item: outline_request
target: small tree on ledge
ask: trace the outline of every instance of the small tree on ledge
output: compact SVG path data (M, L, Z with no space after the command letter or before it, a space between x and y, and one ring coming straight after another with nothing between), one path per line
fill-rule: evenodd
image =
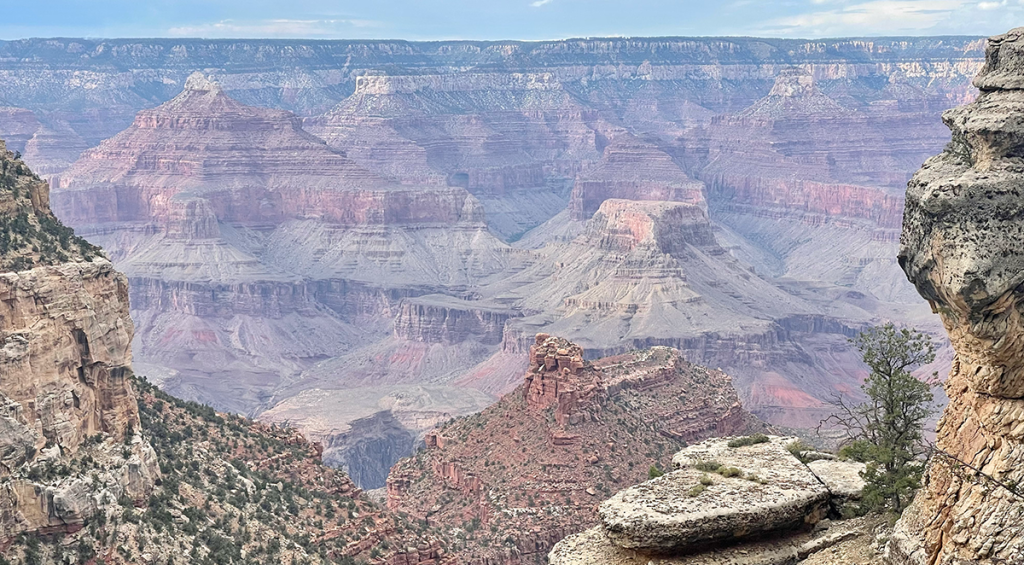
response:
M867 463L867 469L863 474L866 484L863 495L865 509L888 509L898 514L908 505L920 484L924 469L924 456L928 450L923 435L923 424L934 411L931 384L917 379L911 372L935 359L934 346L929 336L912 328L899 328L890 323L863 331L851 341L861 353L871 373L862 387L869 400L859 405L851 405L841 397L836 399L837 412L818 425L834 424L847 435L847 443L839 454Z

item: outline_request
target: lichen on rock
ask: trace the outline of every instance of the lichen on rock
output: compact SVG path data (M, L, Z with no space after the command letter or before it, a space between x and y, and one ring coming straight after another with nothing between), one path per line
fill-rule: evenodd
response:
M938 565L1024 563L1024 500L1014 486L1024 481L1024 245L1024 75L1024 27L989 39L985 66L973 83L982 91L976 102L946 112L942 118L952 132L952 140L943 153L928 160L909 183L899 261L906 274L941 317L956 353L945 388L950 401L938 426L937 453L930 463L922 490L900 520L886 552L891 564Z

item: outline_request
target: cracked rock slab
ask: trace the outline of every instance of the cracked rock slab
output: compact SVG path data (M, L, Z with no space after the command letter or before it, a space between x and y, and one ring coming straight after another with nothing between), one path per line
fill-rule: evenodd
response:
M807 464L808 468L824 483L831 493L832 497L844 500L857 500L861 498L862 492L866 484L861 474L866 468L866 464L853 461L847 461L820 459Z
M672 459L678 470L620 492L600 506L601 522L609 539L621 548L663 551L673 551L703 544L734 541L769 532L792 529L819 521L825 515L830 494L825 485L785 448L794 438L774 437L767 443L735 448L728 447L728 439L709 440L683 450ZM710 471L715 464L730 470L723 473Z

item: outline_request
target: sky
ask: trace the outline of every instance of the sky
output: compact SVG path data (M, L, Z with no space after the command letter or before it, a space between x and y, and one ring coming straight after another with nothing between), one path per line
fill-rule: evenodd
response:
M0 23L0 40L33 37L87 37L91 38L146 37L363 39L447 40L452 39L506 39L535 40L607 36L746 36L806 38L897 35L993 35L1024 24L1024 0L494 0L1 0L5 6Z

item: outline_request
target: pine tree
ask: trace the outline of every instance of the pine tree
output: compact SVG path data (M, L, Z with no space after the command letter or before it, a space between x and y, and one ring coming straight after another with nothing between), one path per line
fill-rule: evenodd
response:
M928 451L923 435L923 425L934 410L930 383L920 381L911 372L935 359L934 346L929 336L912 328L899 328L890 323L863 331L851 341L862 354L863 361L868 365L871 373L861 388L869 399L860 405L851 405L841 398L837 400L838 413L822 422L835 424L847 434L848 442L839 454L868 463L863 476L866 482L862 503L866 509L887 509L899 514L910 502L921 481L924 469L924 454Z

